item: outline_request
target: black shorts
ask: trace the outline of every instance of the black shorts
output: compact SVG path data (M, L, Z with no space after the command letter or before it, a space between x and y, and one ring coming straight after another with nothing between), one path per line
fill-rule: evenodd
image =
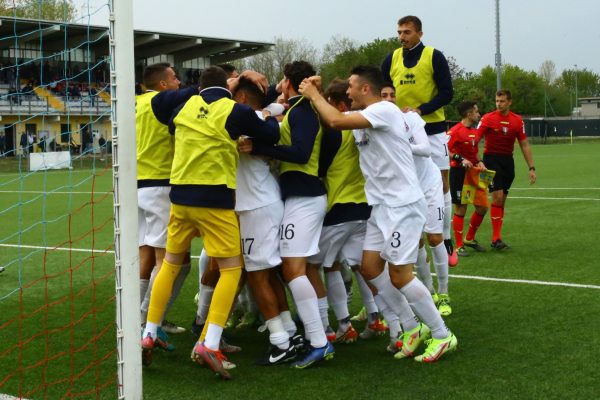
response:
M489 188L490 192L501 190L507 195L515 177L515 171L514 160L512 156L488 155L484 155L483 161L487 169L496 171L493 181Z
M453 204L461 204L461 195L464 182L465 174L465 169L462 167L450 167L449 177L450 191Z

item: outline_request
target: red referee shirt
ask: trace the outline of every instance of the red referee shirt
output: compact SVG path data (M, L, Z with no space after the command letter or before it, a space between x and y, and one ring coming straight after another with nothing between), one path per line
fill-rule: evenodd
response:
M526 139L524 124L520 116L510 111L505 117L498 110L485 114L481 119L478 129L481 135L485 137L484 154L495 155L501 155L512 156L514 149L515 140L521 141Z
M449 135L448 148L451 153L457 154L475 164L479 161L478 154L478 144L481 138L481 136L477 128L467 127L460 122L459 122L450 129L446 134ZM461 163L451 158L450 165L453 167L461 167Z

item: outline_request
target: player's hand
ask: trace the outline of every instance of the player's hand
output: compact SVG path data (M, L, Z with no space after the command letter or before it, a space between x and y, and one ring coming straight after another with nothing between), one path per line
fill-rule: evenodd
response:
M530 185L536 184L535 183L537 179L536 172L535 170L530 170L529 173L529 181Z
M315 75L308 78L308 80L321 92L322 80L321 76Z
M250 154L253 148L253 144L252 140L248 137L243 135L238 138L238 149L240 153L249 154Z
M266 93L268 86L268 82L266 77L262 74L258 72L250 70L247 70L241 73L240 76L250 80L251 81L256 84L263 93Z
M421 115L421 111L419 108L415 108L407 106L401 108L401 111L405 113L411 112L415 112L420 115Z
M310 100L312 100L319 93L317 87L308 79L304 79L301 83L299 87L299 91L302 95Z
M469 169L473 167L473 165L469 160L465 159L463 159L461 163L462 167L463 167L468 170Z
M487 168L481 160L477 165L480 170L482 171L486 171L487 169Z

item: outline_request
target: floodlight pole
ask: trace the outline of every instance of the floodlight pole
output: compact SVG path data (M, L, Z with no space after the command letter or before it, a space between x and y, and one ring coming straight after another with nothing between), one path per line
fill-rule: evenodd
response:
M497 90L501 90L501 63L500 40L500 11L499 0L495 0L495 5L496 27L496 52L495 56L496 78Z
M579 108L578 107L578 69L577 64L574 64L575 70L575 109Z

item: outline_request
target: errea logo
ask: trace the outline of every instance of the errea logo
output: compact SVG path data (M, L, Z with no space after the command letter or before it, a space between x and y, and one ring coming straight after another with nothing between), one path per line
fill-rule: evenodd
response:
M416 84L415 74L411 73L407 73L404 77L406 79L402 80L402 78L399 83L401 84L399 85L410 84Z
M202 106L201 108L200 106L199 112L197 116L198 119L206 119L209 112L209 109L206 108Z

